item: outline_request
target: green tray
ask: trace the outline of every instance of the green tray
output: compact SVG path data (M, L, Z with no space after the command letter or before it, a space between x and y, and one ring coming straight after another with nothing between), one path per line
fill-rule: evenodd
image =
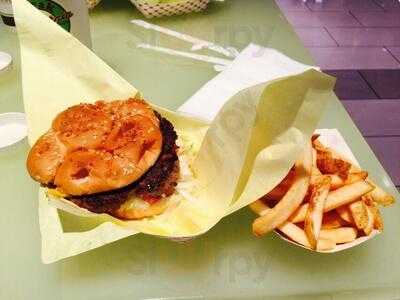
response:
M2 210L0 221L0 299L53 299L99 300L112 299L266 299L292 299L295 295L300 299L400 299L400 210L398 206L383 211L387 228L382 235L355 248L332 255L312 253L290 245L273 235L261 238L252 237L250 228L254 215L245 208L223 220L207 234L185 244L143 235L128 238L87 253L49 265L43 265L40 260L40 237L37 213L37 186L27 175L24 165L28 147L26 142L0 153L0 182ZM175 109L217 73L208 64L165 55L135 48L137 42L150 42L177 49L190 49L187 44L149 32L128 23L130 19L142 17L128 1L105 0L93 12L91 17L94 51L156 104ZM242 48L251 42L275 48L293 58L311 65L312 60L272 0L231 0L224 3L213 3L205 13L156 20L152 22L223 44ZM338 100L333 102L326 110L320 128L338 128L349 143L361 165L368 170L374 179L400 200L398 192ZM0 113L10 111L23 111L20 83L17 34L0 24L0 50L12 53L15 59L13 71L0 76ZM94 226L81 219L63 213L65 229L69 231Z

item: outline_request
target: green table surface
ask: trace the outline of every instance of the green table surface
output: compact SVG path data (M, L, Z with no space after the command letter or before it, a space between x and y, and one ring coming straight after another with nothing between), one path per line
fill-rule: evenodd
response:
M0 229L0 299L97 299L179 299L264 298L291 299L296 295L305 299L400 299L400 222L398 205L384 211L386 230L382 235L356 248L330 255L312 253L288 244L274 235L258 238L252 236L250 226L254 217L252 213L244 209L224 219L205 235L187 244L181 244L149 236L139 235L122 240L87 253L49 265L43 265L40 260L40 237L37 212L37 186L27 175L24 165L28 147L26 141L0 153L0 174L1 206ZM209 64L154 53L134 47L137 42L149 42L183 50L190 48L187 44L139 29L127 21L141 16L128 1L105 0L91 15L94 51L153 102L174 110L217 73ZM242 48L251 42L275 48L295 59L311 64L311 58L275 4L272 0L230 0L225 3L213 3L205 13L157 20L153 22L223 44ZM399 194L342 106L339 101L333 101L324 113L320 128L338 128L347 140L362 166L367 169L376 181L399 199ZM0 51L7 51L14 56L13 70L0 76L0 112L23 111L17 39L15 31L0 25ZM63 214L66 230L88 225L82 220Z

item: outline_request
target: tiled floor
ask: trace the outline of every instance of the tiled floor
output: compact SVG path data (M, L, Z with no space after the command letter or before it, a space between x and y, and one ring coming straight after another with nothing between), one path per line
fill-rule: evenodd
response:
M310 47L310 50L316 61L319 66L324 69L348 69L352 70L357 69L400 69L400 64L391 54L386 48L380 47Z
M387 48L390 52L397 60L400 64L400 47L387 47Z
M400 69L400 0L321 0L322 4L312 0L276 0L289 21L295 28L297 32L314 55L317 62L323 69L375 69L379 68L392 69ZM350 60L340 59L328 59L340 56L350 57Z
M338 79L335 91L384 166L391 176L395 184L400 187L400 0L323 0L318 3L313 0L276 0L287 18L320 67Z

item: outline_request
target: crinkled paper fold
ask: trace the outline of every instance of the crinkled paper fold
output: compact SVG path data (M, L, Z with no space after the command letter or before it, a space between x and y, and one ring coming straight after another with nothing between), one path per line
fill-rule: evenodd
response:
M42 237L42 259L47 263L78 254L139 232L171 238L193 237L207 231L226 215L249 204L276 186L287 173L315 129L327 101L332 96L333 78L314 70L258 85L241 91L228 101L211 124L157 107L153 107L171 121L177 130L199 148L197 156L191 166L196 180L196 188L189 197L178 197L175 205L161 215L148 219L124 222L105 215L95 215L62 201L57 201L57 207L87 218L93 218L99 223L93 229L81 232L65 232L58 209L50 204L44 189L40 188L39 197L40 226ZM42 134L47 131L54 117L63 110L78 103L105 100L125 99L137 95L137 90L133 87L87 48L25 0L13 1L21 50L23 94L29 129L29 141L31 145Z

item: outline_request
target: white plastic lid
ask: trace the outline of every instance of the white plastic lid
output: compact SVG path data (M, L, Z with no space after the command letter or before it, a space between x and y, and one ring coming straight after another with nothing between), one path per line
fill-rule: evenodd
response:
M12 58L9 54L4 52L0 52L0 73L8 69L12 63Z
M27 124L26 119L24 113L15 112L6 113L0 114L0 150L22 141L27 135Z

